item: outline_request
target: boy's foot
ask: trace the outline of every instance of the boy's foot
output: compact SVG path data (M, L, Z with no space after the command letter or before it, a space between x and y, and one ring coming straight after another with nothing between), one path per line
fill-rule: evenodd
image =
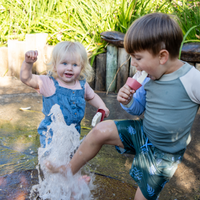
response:
M85 175L83 176L79 179L83 179L88 185L91 179L90 176Z
M64 173L62 172L66 171L66 166L62 165L63 166L57 167L53 166L48 160L45 165L46 165L47 169L52 173ZM85 175L81 177L80 180L84 180L88 185L91 179L89 176Z
M61 172L59 173L63 172L65 167L63 165L59 167L56 167L52 165L48 160L45 164L45 165L50 172L53 173L58 173Z
M65 171L66 173L67 167L63 165L59 167L56 167L51 164L51 162L47 161L45 164L48 170L52 173L63 173L63 175ZM81 176L79 179L77 187L80 183L80 185L83 184L83 180L88 186L89 184L91 179L90 176L84 175L85 176ZM72 192L72 194L70 198L70 200L75 200L74 197L76 193L74 192ZM85 199L84 197L83 199Z

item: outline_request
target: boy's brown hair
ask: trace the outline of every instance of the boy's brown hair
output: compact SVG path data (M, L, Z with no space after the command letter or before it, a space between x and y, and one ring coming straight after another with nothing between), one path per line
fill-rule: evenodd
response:
M176 58L178 57L179 53L180 46L183 39L183 36L182 31L178 24L168 15L163 13L153 13L146 15L134 21L132 25L129 28L125 36L124 41L124 46L127 52L127 53L131 54L139 51L146 50L147 50L155 56L161 51L159 50L165 49L168 51L171 59Z

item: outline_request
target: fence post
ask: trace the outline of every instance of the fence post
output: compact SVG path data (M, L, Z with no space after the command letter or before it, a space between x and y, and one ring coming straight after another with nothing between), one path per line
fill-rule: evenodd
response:
M96 63L95 80L95 90L100 91L105 91L106 89L106 53L103 53L96 56Z
M38 52L38 58L34 65L32 72L38 74L40 74L46 71L47 67L46 69L45 60L46 62L45 54L45 50L46 42L48 34L46 33L37 33L35 34L26 34L25 38L26 46L26 51L33 50L37 50Z
M115 92L116 86L116 79L113 81L114 78L117 70L117 47L109 44L107 47L107 51L106 66L106 89L109 93L110 90L111 92ZM111 84L112 82L112 86ZM109 89L109 91L107 90Z
M129 63L130 61L128 60L130 56L125 50L124 48L118 48L118 69L119 71L117 75L117 93L121 87L125 84L129 74Z
M25 47L25 42L23 41L12 40L8 40L8 67L9 71L8 75L15 76L18 78L19 78L21 66L24 59Z
M1 47L0 50L0 76L5 76L3 75L7 74L8 66L8 47Z

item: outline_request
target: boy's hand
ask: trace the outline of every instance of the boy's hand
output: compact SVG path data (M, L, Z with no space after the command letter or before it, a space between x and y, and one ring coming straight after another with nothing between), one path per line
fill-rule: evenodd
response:
M131 88L127 85L125 84L119 91L117 96L117 100L124 105L126 105L130 102L133 97L133 95L135 92L135 90L131 90Z
M26 51L25 58L25 62L29 64L31 64L37 61L38 51L28 51L27 53Z

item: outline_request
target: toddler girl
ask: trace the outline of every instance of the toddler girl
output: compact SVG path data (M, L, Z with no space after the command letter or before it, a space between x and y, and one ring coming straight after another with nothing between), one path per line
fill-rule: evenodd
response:
M91 81L93 77L93 70L88 61L87 53L83 45L78 42L65 41L59 43L54 47L50 61L48 64L49 68L48 75L38 75L32 74L33 63L37 61L38 51L29 51L25 53L25 59L22 65L20 73L20 78L22 82L31 87L35 89L41 94L43 95L43 112L45 117L40 124L38 130L39 135L40 133L40 142L42 147L45 147L46 142L50 143L52 139L53 134L51 130L50 131L51 137L46 138L47 127L51 124L51 118L49 115L51 109L53 105L58 104L61 109L67 125L76 124L76 129L80 132L80 123L84 116L86 103L85 100L98 109L102 109L105 110L105 117L108 117L109 113L108 109L102 100L93 90L86 81Z

